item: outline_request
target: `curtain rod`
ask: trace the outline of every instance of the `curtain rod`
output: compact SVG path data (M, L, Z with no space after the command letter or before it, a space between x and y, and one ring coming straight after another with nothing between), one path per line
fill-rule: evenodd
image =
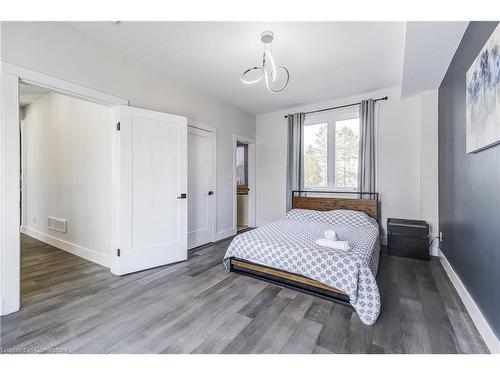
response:
M305 112L303 113L308 114L317 113L331 110L349 107L352 106L359 105L362 103L360 102L355 102L357 103L353 103L339 106L322 109L313 111ZM388 100L388 96L383 97L374 99L372 100L375 102L383 100ZM289 116L287 115L284 117L286 118Z

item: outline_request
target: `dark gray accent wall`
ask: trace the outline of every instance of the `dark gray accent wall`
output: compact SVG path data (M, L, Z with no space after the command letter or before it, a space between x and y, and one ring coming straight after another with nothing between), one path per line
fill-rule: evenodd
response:
M464 35L439 89L439 223L443 238L441 249L490 324L496 334L500 339L500 145L494 146L475 154L466 154L465 147L465 101L466 73L475 58L499 22L471 22Z

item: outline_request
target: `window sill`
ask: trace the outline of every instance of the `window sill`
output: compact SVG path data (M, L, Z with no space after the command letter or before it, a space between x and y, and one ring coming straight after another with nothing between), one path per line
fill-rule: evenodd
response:
M354 193L360 191L356 188L339 188L341 187L330 188L326 187L324 188L318 187L320 188L306 187L302 189L304 192L311 191L331 192L333 193L338 192L352 192Z

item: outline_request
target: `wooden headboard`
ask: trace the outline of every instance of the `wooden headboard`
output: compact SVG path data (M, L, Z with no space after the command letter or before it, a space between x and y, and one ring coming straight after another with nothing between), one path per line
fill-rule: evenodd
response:
M372 193L375 198L366 199L362 198L329 197L309 196L305 196L298 194L293 194L292 208L307 209L322 211L326 211L338 209L342 209L360 211L365 213L378 221L379 219L378 194Z

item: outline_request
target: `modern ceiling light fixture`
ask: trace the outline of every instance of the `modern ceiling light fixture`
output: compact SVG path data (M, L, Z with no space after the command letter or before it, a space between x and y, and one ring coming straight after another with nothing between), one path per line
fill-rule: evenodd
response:
M264 45L263 59L262 66L255 66L245 70L241 77L241 81L246 84L254 84L260 81L264 78L264 81L268 89L272 92L282 92L289 82L289 72L287 68L282 65L276 65L272 53L272 42L275 35L270 31L266 31L261 34L261 40Z

